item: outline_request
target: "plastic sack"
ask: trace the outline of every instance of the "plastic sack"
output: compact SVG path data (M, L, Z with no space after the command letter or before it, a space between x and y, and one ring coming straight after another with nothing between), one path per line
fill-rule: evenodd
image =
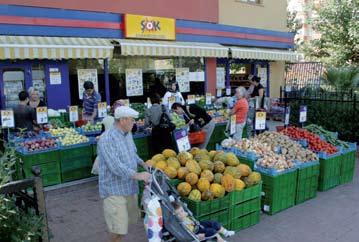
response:
M161 205L160 206L159 198L155 196L151 196L153 197L147 201L145 209L146 214L144 220L144 225L146 232L147 238L149 242L161 242L162 235L163 221Z

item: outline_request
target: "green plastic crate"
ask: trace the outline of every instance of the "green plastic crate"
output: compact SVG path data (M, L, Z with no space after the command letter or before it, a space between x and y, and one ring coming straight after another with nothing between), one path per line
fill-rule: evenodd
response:
M229 209L225 209L218 212L213 213L200 217L196 217L197 220L202 221L210 221L208 220L216 221L222 225L224 227L228 227L229 221Z
M226 196L212 200L206 201L194 201L186 198L182 198L182 200L186 203L188 207L192 212L195 217L200 217L217 212L222 210L227 209L230 207L230 197L231 196L227 195Z
M237 232L246 228L250 227L259 223L260 221L260 211L257 211L250 214L234 219L230 222L230 229Z
M216 149L216 145L217 143L221 143L226 137L225 135L225 131L226 125L224 124L216 124L215 128L214 129L208 144L206 148L206 149L210 151L210 150L214 150Z
M57 161L53 162L44 163L36 165L32 166L34 167L39 167L41 170L41 175L43 183L43 186L47 186L59 184L61 183L60 163ZM32 173L32 167L24 167L25 178L30 178L35 176Z
M62 160L61 163L61 172L62 182L66 182L81 179L86 178L91 176L92 162L91 157L83 157L81 158L75 158L72 160Z
M82 144L84 145L79 145L75 147L65 147L65 148L60 150L60 157L62 161L72 161L77 159L78 158L88 157L88 158L92 159L93 152L92 147L92 145L88 144Z
M241 217L254 212L262 210L261 209L261 201L260 197L253 199L230 207L229 212L229 217L231 220L237 218Z
M92 147L92 153L93 157L96 157L97 155L97 144L93 144Z
M230 198L230 205L233 206L255 198L259 198L261 197L262 187L262 183L256 185L245 189L241 191L234 191L229 194Z
M54 150L50 151L32 154L27 154L17 153L17 156L23 161L24 167L31 167L34 165L35 165L52 162L59 162L60 158L60 154L58 150Z
M341 156L339 155L335 155L331 157L326 159L320 158L320 168L319 183L318 190L321 191L325 191L335 187L339 185L340 179L340 174L341 160Z
M252 170L254 169L254 165L256 161L248 158L246 157L241 156L237 156L241 164L242 163L248 165Z
M354 151L350 151L352 152L349 152L342 154L342 161L340 171L340 184L343 184L348 183L352 181L354 177L355 168L356 158L356 152Z
M318 164L314 164L309 166L301 168L298 169L297 189L296 194L295 204L299 204L305 201L313 198L316 197L317 193L318 185L318 180L320 169L320 165Z
M262 174L263 188L262 187L263 192L262 201L262 208L265 213L272 215L295 205L296 192L297 186L297 174L298 174L297 170L293 170L285 173L273 176L272 175Z

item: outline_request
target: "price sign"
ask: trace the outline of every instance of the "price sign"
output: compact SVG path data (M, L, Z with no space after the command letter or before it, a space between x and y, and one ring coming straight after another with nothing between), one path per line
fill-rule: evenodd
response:
M1 110L1 122L2 128L11 128L15 127L14 116L13 110Z
M124 105L128 107L130 106L130 102L129 99L124 99Z
M99 118L103 118L107 116L107 103L105 102L102 102L98 103L98 116Z
M256 112L255 121L255 130L264 130L266 126L266 112Z
M300 113L299 122L302 123L303 123L307 121L307 106L302 105L301 107L300 105Z
M43 124L48 123L48 114L47 107L37 107L36 109L37 123L39 124Z
M188 95L187 102L189 104L195 104L195 95Z
M285 118L284 122L285 121L284 123L287 127L289 125L290 117L290 107L286 107L285 114Z
M75 122L79 120L78 106L70 106L69 109L69 118L70 122Z
M206 105L211 105L212 103L212 94L210 93L206 93Z
M171 107L176 101L176 97L174 96L172 96L168 98L169 107Z
M230 96L231 94L231 88L226 88L226 96Z
M188 134L186 130L178 130L180 131L175 131L175 137L177 145L177 147L179 152L186 151L190 150L191 148L190 142L189 141Z
M230 135L233 135L236 131L236 115L231 115L230 122Z
M221 97L222 95L222 89L217 89L217 97Z

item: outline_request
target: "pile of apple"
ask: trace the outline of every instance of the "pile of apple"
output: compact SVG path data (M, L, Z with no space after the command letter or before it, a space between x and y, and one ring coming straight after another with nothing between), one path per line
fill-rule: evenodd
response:
M100 132L102 129L102 124L99 122L98 122L95 124L88 123L81 127L84 132Z
M59 138L58 140L60 141L63 146L69 146L78 144L85 143L89 141L89 138L85 136L81 135L77 133L71 133Z
M52 136L56 137L65 136L69 134L77 134L77 131L75 129L71 128L63 127L65 128L60 128L50 129L50 132Z
M55 140L48 138L41 138L41 139L25 141L26 142L21 143L21 147L22 145L26 151L30 152L39 151L55 148L57 147L57 144Z

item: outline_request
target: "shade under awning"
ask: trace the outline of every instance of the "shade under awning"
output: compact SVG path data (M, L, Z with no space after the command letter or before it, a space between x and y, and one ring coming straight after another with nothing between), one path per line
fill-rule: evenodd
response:
M126 56L164 56L187 57L228 57L228 48L218 44L210 43L177 42L163 41L134 40L123 39L115 40L120 43L121 51L121 55Z
M292 51L286 50L267 49L261 48L256 48L234 47L229 47L232 53L232 58L245 59L271 60L276 61L290 61L295 62L300 60L301 58L301 54L296 53Z
M0 36L0 59L78 59L93 58L98 59L111 58L113 53L113 46L108 39L92 38L83 38L61 37L50 37L28 36Z

